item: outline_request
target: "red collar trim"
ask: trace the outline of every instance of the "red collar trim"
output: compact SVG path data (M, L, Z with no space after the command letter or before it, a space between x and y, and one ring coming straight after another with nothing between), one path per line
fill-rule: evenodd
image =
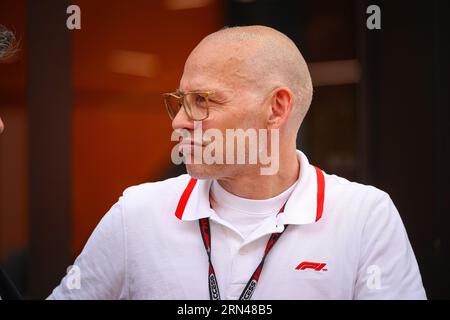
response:
M316 172L317 180L317 197L316 218L316 223L322 216L324 204L325 184L325 181L324 176L322 170L314 166Z
M321 169L317 168L318 167L313 166L315 169L317 181L317 197L316 216L315 221L317 222L322 217L324 206L325 186L325 182L324 175ZM176 209L175 214L178 219L182 220L183 215L188 201L191 194L198 180L194 178L191 178L181 196Z
M192 192L197 182L197 179L193 178L191 178L180 199L175 212L176 217L181 220L187 203Z

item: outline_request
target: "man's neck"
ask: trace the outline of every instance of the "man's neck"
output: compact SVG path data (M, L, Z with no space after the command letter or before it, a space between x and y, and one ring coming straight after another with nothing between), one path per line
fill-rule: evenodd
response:
M230 193L243 198L259 200L272 198L280 194L294 184L297 180L299 176L300 166L295 150L287 155L283 157L283 161L280 161L279 170L275 175L262 175L258 173L249 175L240 175L228 178L218 179L220 186Z

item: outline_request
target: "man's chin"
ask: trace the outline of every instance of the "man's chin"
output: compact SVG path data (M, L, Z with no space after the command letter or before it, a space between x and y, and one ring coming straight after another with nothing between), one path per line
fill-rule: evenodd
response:
M186 164L186 170L189 175L193 178L200 179L215 179L220 172L221 171L216 169L213 165L199 164Z

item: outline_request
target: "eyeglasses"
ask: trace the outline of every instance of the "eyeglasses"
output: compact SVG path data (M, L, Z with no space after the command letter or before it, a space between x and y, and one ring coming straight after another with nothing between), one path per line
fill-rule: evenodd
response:
M182 107L190 119L194 121L201 121L205 119L209 116L209 105L208 98L214 91L193 91L184 93L178 90L176 92L163 94L165 105L168 113L171 120L173 120L179 111Z

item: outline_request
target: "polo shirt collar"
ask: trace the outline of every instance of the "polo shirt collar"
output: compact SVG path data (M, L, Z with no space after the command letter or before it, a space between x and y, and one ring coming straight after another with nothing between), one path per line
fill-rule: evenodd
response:
M180 220L187 221L197 220L203 218L210 217L214 211L210 206L209 195L211 185L213 180L205 179L201 179L191 178L181 196L176 209L175 214Z
M284 212L278 215L278 221L284 225L289 224L298 224L296 225L308 224L317 222L322 216L324 202L325 186L324 176L322 170L310 164L307 158L301 151L297 150L297 157L300 163L300 167L299 180L285 206ZM216 212L210 207L209 196L210 188L213 180L191 178L181 196L176 209L175 214L180 220L187 221L191 221L209 217Z
M297 150L297 156L300 162L300 167L299 180L287 202L283 213L279 215L280 222L284 224L307 224L314 223L321 219L323 211L325 188L324 176L322 170L310 164L306 156L301 151Z

